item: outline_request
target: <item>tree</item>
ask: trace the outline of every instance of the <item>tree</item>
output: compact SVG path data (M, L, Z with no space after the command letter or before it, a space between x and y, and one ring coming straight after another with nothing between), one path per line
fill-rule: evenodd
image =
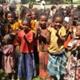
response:
M0 0L0 3L4 3L6 1L4 0Z
M64 1L62 0L44 0L46 1L50 1L51 5L53 2L53 4L62 3Z

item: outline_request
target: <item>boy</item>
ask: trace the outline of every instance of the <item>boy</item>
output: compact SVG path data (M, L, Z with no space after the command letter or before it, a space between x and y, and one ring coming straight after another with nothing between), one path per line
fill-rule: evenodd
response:
M25 72L24 71L25 75L24 75L26 78L26 80L32 80L34 74L35 77L35 65L34 60L33 47L33 39L34 41L33 37L34 35L31 29L30 24L30 20L29 19L25 19L23 22L22 30L20 32L19 30L18 36L18 40L20 43L20 48L21 56L19 58L18 73L18 79L21 79L22 75L22 69L24 66L24 70Z

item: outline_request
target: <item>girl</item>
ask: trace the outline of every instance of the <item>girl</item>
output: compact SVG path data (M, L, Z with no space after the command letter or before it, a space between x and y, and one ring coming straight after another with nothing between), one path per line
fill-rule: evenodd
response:
M80 72L80 26L76 26L76 30L75 35L69 42L67 47L68 51L71 51L71 54L68 59L67 66L67 71L66 78L64 79L69 80L76 80L74 79L79 80L80 78L80 74L79 76Z
M3 53L3 67L5 74L7 78L7 80L11 80L12 79L13 80L14 68L14 59L15 61L14 56L14 47L13 43L15 38L13 34L6 34L4 37L3 42L4 40Z
M47 47L48 49L49 37L50 37L49 34L50 34L47 28L47 19L46 15L43 14L40 16L39 23L37 30L38 46L39 58L39 78L40 76L41 80L45 80L47 77L48 76L47 69L48 56Z
M12 30L12 31L16 31L19 30L20 26L20 25L17 19L16 18L16 14L13 12L8 11L5 16L6 16L6 21L9 23Z
M54 20L52 24L52 27L49 27L48 30L49 30L51 34L50 35L50 41L48 49L49 53L48 65L47 66L48 72L50 76L50 80L52 80L56 78L58 79L56 80L61 80L59 79L63 80L63 76L65 73L65 68L67 59L65 53L64 47L63 46L65 39L66 34L66 30L64 26L63 25L63 20L61 16L56 16L55 15Z

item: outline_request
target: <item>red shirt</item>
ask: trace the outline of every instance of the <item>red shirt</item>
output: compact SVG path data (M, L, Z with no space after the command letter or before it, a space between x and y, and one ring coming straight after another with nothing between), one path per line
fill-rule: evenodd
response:
M64 43L64 48L67 48L68 43L72 40L72 35L69 35L65 42Z
M33 52L33 46L32 48L33 44L33 33L34 32L30 31L26 34L25 34L24 30L20 30L22 31L18 32L18 37L20 44L20 52L24 53L28 53ZM30 43L31 44L27 44L26 40ZM24 36L24 34L26 39L25 41Z

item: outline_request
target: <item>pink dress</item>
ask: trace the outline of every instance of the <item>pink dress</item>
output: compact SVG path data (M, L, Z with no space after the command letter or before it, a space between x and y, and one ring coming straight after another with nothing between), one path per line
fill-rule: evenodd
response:
M12 73L14 68L14 51L13 53L14 49L14 48L12 44L8 44L10 45L5 45L3 48L3 55L4 53L3 60L3 66L5 73L8 73L6 74L11 73Z

